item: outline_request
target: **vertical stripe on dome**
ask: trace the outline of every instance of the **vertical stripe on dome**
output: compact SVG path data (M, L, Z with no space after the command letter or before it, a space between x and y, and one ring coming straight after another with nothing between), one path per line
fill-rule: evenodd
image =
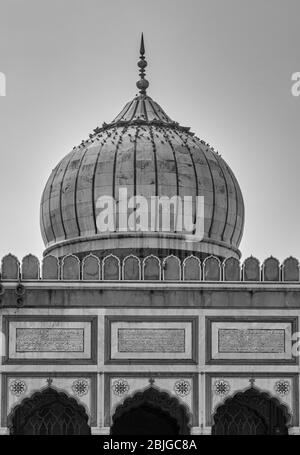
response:
M134 141L131 140L135 139L136 132L134 127L126 126L121 133L118 141L116 145L114 156L113 174L112 187L112 194L115 199L118 199L117 189L119 186L126 185L126 172L122 175L118 176L117 173L118 167L121 166L122 168L122 161L124 161L126 167L126 159L125 153L129 150L131 154L132 152ZM120 170L124 173L124 168ZM126 134L124 134L126 130ZM133 186L133 180L132 183Z
M120 188L126 188L127 192L127 198L133 197L134 193L134 151L136 140L137 129L133 126L125 128L122 133L119 141L116 148L114 164L113 191L113 195L116 201L117 207L118 211L119 191ZM119 227L117 223L116 224L117 230ZM117 216L116 222L119 220Z
M61 162L60 161L52 172L47 182L42 196L41 213L41 227L43 231L45 237L44 242L45 244L49 244L49 242L55 241L55 234L53 230L52 222L50 214L50 204L52 187L53 181L56 175L59 166Z
M187 138L186 136L184 140L182 137L175 128L173 131L178 137L178 140L183 143L184 146L188 151L192 165L195 179L195 186L196 198L199 194L198 183L198 179L197 175L196 168L193 156L189 146L187 142ZM194 220L194 224L196 223L197 215L197 211L196 213L197 208L195 206Z
M143 101L142 99L138 99L136 105L136 109L134 117L134 120L138 119L141 120L145 120L144 114L144 110Z
M81 173L82 165L84 159L88 151L89 152L90 152L90 148L88 145L87 147L83 154L82 155L79 165L76 175L75 180L74 196L74 200L75 218L78 232L78 236L82 235L81 234L81 231L79 222L78 213L78 180Z
M102 146L96 141L88 147L88 152L83 157L78 174L76 189L76 201L77 215L80 234L82 236L92 235L96 233L95 225L94 210L93 178L98 155Z
M154 137L153 131L153 127L151 126L150 125L149 130L151 141L153 152L154 160L155 178L155 195L158 196L158 173L157 158L155 142Z
M166 129L166 135L169 139L169 142L172 147L177 166L178 194L183 200L184 205L186 213L189 202L188 200L184 200L184 197L187 196L192 197L192 203L190 209L193 216L194 225L196 220L196 201L197 191L196 176L191 155L188 150L181 137L179 135L179 141L174 135L174 131L171 129ZM194 172L194 180L191 178ZM186 231L190 234L192 232Z
M238 191L238 184L232 171L230 167L228 165L227 167L229 172L232 178L234 185L235 190L236 210L235 222L234 227L231 238L230 237L230 242L233 246L237 246L238 245L237 241L238 223L238 215L240 208L239 198Z
M64 158L58 166L57 172L53 181L50 197L50 215L54 233L55 233L55 239L57 242L63 240L67 238L63 219L62 204L62 189L65 175L69 164L75 152L75 149ZM56 207L52 206L56 203Z
M202 148L201 142L195 138L190 136L188 140L190 140L194 147L196 147L196 153L192 152L194 159L197 174L198 178L198 185L199 195L204 197L205 211L205 233L207 237L210 237L212 228L215 208L215 189L214 180L210 164L205 152ZM205 176L205 164L208 171ZM208 225L206 222L208 220Z
M97 219L96 208L97 210L96 203L100 197L109 196L113 196L114 167L115 158L116 150L116 140L112 134L112 130L102 132L99 136L102 146L97 158L97 162L95 166L93 181L93 204L95 212L94 215L94 219L97 231L98 232L96 220ZM120 131L118 129L113 131Z
M227 205L228 205L226 193L226 183L218 162L216 158L215 153L208 149L207 148L206 152L211 169L214 180L215 192L215 204L213 221L211 231L213 238L217 240L222 240L221 236L226 222Z
M172 143L169 138L168 136L165 128L162 128L162 134L172 151L174 164L175 165L176 183L176 195L179 196L179 175L177 159L175 150ZM176 227L175 214L176 213L178 213L178 208L176 208L176 212L174 213L173 212L174 209L170 207L170 214L169 212L170 220L170 226L171 232L177 232ZM174 196L174 192L173 195L169 195L169 197ZM171 222L172 218L173 220L173 225Z
M226 226L223 233L222 237L224 242L230 243L235 229L237 213L237 204L235 183L232 175L229 171L229 167L222 158L223 157L218 157L218 162L219 160L220 165L224 172L223 172L227 181L228 195L227 194L228 208L228 213Z
M242 193L238 184L237 184L239 196L238 197L238 215L237 219L238 233L236 241L236 245L238 246L241 240L243 233L245 218L245 213L243 198Z
M72 238L80 236L77 212L77 203L76 196L77 180L81 165L83 159L88 150L88 146L84 149L80 146L75 152L68 164L63 180L62 187L62 196L61 200L62 208L62 217L66 234L66 238Z
M95 182L96 172L100 156L103 145L104 144L100 143L98 151L94 166L92 180L92 205L93 213L94 231L96 235L98 231L96 217L96 202L97 202L95 198ZM99 142L100 142L100 138L99 137Z
M142 101L143 106L143 110L145 118L146 121L150 120L148 118L148 116L146 107L146 103L144 97Z
M224 179L225 184L226 196L226 215L224 219L224 226L222 231L221 238L222 241L226 241L226 239L224 239L224 235L226 231L226 228L228 228L229 220L228 222L229 216L229 192L227 178L225 173L221 162L218 155L215 152L214 156L218 164Z
M151 212L151 197L156 196L157 186L157 172L156 157L150 129L152 128L148 126L141 126L139 135L136 138L135 161L135 195L145 197L148 203L146 209L142 203L139 207L140 212L145 208L147 215L147 224L149 230L151 226L151 216L154 216ZM141 219L138 220L142 223Z

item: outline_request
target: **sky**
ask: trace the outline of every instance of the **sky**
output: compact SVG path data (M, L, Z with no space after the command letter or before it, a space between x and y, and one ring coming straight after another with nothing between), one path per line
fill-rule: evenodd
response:
M51 171L62 157L89 135L96 126L111 121L136 93L137 67L140 33L144 32L147 62L148 94L159 103L171 118L186 126L219 151L236 175L243 194L245 206L245 229L240 247L243 259L252 254L262 261L271 254L281 261L292 254L300 260L300 212L298 205L300 190L300 98L292 95L292 74L300 71L300 4L299 0L77 0L1 0L0 23L0 71L6 76L6 96L0 96L0 257L10 252L21 258L29 252L41 258L44 247L39 228L39 209L42 192Z

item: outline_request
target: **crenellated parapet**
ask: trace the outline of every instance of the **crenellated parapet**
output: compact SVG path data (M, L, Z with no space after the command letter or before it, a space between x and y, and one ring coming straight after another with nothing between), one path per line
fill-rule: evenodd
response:
M258 259L252 256L245 259L242 263L237 259L233 257L226 258L222 263L217 256L209 256L201 261L197 256L191 255L182 259L173 254L162 258L156 256L152 254L142 258L136 256L132 254L122 258L111 253L101 258L91 253L81 259L75 255L68 255L59 259L51 255L45 256L41 262L36 256L29 254L20 261L12 253L3 257L1 263L1 281L33 281L37 280L50 281L142 281L183 281L234 282L299 282L299 261L293 257L286 258L281 264L277 259L271 256L260 263Z

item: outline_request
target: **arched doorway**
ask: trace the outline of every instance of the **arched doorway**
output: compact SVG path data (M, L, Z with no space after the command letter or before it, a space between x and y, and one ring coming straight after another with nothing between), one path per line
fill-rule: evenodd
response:
M290 417L285 406L281 404L275 397L271 397L267 393L259 391L257 388L252 387L229 398L218 408L214 416L214 423L212 429L212 434L217 435L281 435L288 434L287 424Z
M36 393L31 398L25 398L13 411L12 415L9 419L9 425L11 434L20 435L83 435L90 434L90 428L88 424L88 417L83 406L79 405L75 399L67 396L66 394L57 391L51 387Z
M111 435L186 435L190 433L189 428L189 417L184 406L175 397L171 397L168 393L160 391L153 387L149 387L145 391L136 393L133 397L127 398L122 404L118 406L113 417L113 423L111 429Z

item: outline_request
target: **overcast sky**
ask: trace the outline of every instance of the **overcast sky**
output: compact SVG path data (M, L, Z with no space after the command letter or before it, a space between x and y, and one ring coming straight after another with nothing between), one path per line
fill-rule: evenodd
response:
M0 15L0 72L5 73L7 80L6 97L0 97L0 256L11 252L21 257L30 252L41 257L44 248L39 229L39 204L44 185L52 169L62 157L104 121L109 122L136 93L137 66L140 32L144 32L148 64L147 75L150 85L148 92L173 119L188 127L218 150L234 171L243 192L246 214L244 235L240 247L244 258L252 254L262 260L271 254L281 260L290 255L300 258L300 211L298 206L300 190L300 97L292 97L292 73L300 71L300 0L108 0L1 0Z

